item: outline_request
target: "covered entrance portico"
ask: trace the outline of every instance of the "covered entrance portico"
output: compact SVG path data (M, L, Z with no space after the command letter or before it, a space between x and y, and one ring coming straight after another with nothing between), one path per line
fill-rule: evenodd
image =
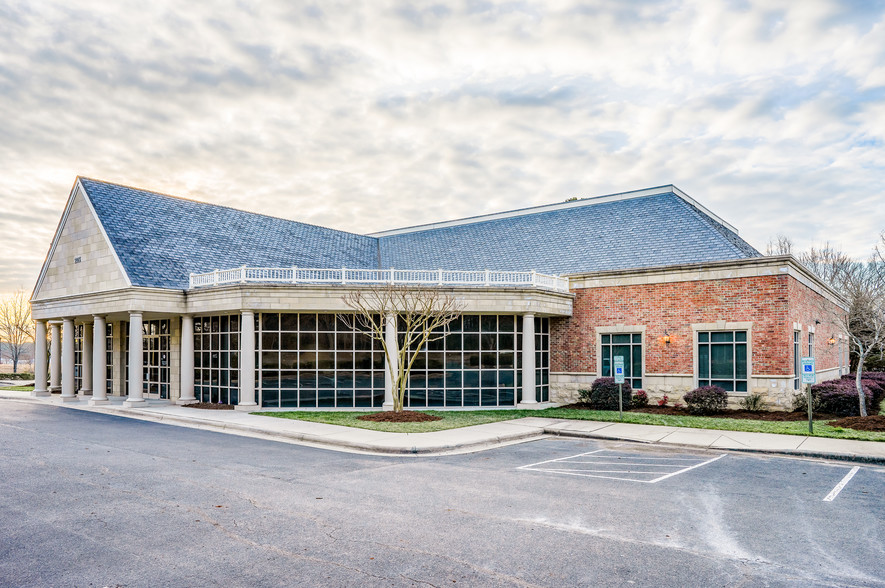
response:
M35 397L57 392L64 402L86 401L96 406L112 398L122 398L126 407L143 406L147 400L188 403L204 400L236 404L240 410L311 407L388 407L392 402L393 383L383 352L364 350L357 333L342 332L337 315L350 312L341 297L357 285L322 285L239 284L178 291L135 288L32 303L38 341L45 341L47 332L52 343L36 346ZM456 335L421 359L408 406L497 406L534 405L547 400L546 326L536 330L550 316L569 316L572 294L543 288L447 287L447 292L462 301L465 318ZM396 321L388 321L388 341L396 341ZM45 367L47 353L53 358L48 381ZM300 316L299 328L286 326Z

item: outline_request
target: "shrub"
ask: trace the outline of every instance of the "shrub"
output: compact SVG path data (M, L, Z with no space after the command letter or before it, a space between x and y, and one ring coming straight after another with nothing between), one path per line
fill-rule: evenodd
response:
M580 389L578 392L580 402L589 405L591 400L591 390L587 389Z
M759 412L765 410L766 404L762 395L760 394L749 394L740 401L740 406L745 410L753 412Z
M804 391L793 394L792 403L792 410L795 412L807 412L807 393ZM820 412L820 396L812 391L812 408L814 412Z
M619 385L614 382L614 378L608 377L595 379L591 387L590 394L590 404L592 408L600 410L618 410L619 407L618 396ZM631 405L632 387L627 383L621 385L622 387L623 408L629 408Z
M635 394L632 396L631 403L631 408L644 408L648 406L649 400L646 392L642 390L637 390Z
M665 407L668 403L669 399L667 395L663 395L662 398L657 401L657 405L660 407Z
M0 380L30 380L34 379L34 373L21 372L19 373L0 373Z
M717 386L703 386L686 393L683 397L689 412L693 414L703 415L712 414L723 411L727 405L728 396L725 390Z
M858 396L854 379L838 379L823 382L812 386L813 410L841 416L855 416L859 415ZM868 409L872 408L874 400L873 387L881 389L878 384L864 379L862 384ZM802 401L800 410L807 410L807 402Z

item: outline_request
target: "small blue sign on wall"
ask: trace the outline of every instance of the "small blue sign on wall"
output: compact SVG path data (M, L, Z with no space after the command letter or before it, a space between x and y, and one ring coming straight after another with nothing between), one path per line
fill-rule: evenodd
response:
M615 383L619 384L623 384L625 382L624 371L624 356L614 356L613 359L614 375Z
M816 382L815 358L811 357L801 357L802 381L803 384L815 384Z

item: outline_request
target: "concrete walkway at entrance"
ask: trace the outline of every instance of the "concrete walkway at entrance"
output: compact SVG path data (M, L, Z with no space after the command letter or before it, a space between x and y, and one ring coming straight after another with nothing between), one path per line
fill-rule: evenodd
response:
M508 444L554 436L630 441L707 449L741 451L833 459L885 464L885 442L847 440L804 436L697 429L662 426L531 417L428 433L391 433L304 421L269 417L237 411L192 409L163 402L148 401L143 408L124 408L122 398L115 398L107 405L90 407L86 401L62 403L59 397L34 398L27 392L0 390L0 399L19 400L170 424L354 452L412 455L438 455L473 452Z

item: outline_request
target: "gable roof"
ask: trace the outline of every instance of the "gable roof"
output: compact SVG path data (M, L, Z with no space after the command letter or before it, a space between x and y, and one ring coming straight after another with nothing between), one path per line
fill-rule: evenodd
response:
M133 286L187 289L189 274L243 266L261 267L374 268L480 270L534 270L545 273L563 274L739 259L760 256L759 252L742 240L730 226L671 185L658 188L396 230L370 235L361 235L200 202L81 177L79 181Z
M671 185L660 188L467 219L380 233L381 260L384 267L433 269L440 267L457 270L480 269L536 271L546 273L563 274L729 260L760 256L759 252L739 237L735 231Z
M374 238L195 201L80 177L80 183L98 216L133 286L185 289L189 286L189 274L242 266L265 267L377 267L377 244Z

